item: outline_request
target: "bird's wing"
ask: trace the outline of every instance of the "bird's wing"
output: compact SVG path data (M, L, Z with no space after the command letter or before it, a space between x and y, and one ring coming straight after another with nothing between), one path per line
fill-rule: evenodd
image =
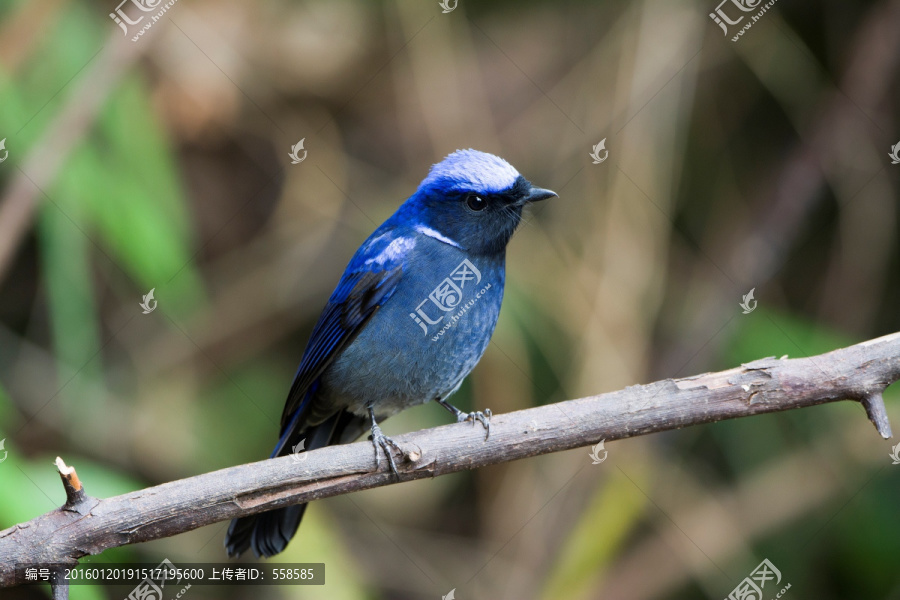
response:
M288 429L297 429L302 422L302 413L307 412L312 390L316 387L318 378L343 349L347 347L364 328L369 321L394 292L401 279L406 258L415 243L412 238L389 234L378 236L374 235L363 245L354 257L324 309L312 333L286 401L281 423L281 436L283 441Z

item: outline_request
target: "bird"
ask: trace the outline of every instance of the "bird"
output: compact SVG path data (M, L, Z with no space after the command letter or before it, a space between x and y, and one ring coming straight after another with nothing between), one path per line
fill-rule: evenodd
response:
M489 438L491 410L463 412L447 401L483 356L495 329L503 299L506 247L521 221L524 206L558 196L555 192L535 186L504 159L486 152L466 149L455 151L433 165L414 193L364 241L351 259L313 329L285 402L277 444L270 457L286 456L303 439L307 450L351 442L370 431L377 467L381 449L394 476L399 477L392 451L400 452L399 446L382 432L379 423L409 407L435 401L462 422L480 423ZM250 547L257 557L271 557L283 551L296 532L307 505L298 504L232 520L224 544L229 557L238 557Z

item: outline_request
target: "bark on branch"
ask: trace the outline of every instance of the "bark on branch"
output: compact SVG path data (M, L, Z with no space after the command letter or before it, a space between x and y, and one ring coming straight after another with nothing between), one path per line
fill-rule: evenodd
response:
M814 357L795 359L764 358L726 371L633 386L624 390L493 416L490 440L485 441L482 428L467 423L448 425L394 437L406 451L398 463L401 481L430 477L593 444L721 420L806 407L841 400L860 401L882 437L892 436L881 392L900 377L900 333L894 334ZM73 470L58 459L57 465L67 490L67 503L59 509L0 532L0 588L13 585L16 564L74 564L78 558L118 546L172 536L210 524L295 503L305 502L399 482L389 472L383 454L376 465L371 442L359 442L220 470L107 499L88 497Z

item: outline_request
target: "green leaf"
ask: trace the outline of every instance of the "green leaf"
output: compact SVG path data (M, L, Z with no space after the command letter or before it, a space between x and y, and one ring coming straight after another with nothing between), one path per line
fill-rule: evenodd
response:
M193 263L192 236L186 198L181 187L173 157L149 102L146 88L138 76L131 76L123 82L101 113L98 129L70 157L51 193L65 207L82 216L84 228L97 233L97 241L114 262L145 289L156 288L170 299L178 298L180 307L185 309L195 304L200 297L200 279Z

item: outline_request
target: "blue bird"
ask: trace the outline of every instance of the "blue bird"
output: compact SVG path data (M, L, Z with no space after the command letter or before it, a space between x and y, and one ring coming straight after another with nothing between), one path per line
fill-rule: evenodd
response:
M465 413L447 402L486 351L498 318L504 290L506 246L520 222L524 205L557 196L554 192L534 186L507 162L497 156L469 149L456 151L434 166L413 195L365 241L352 258L314 328L282 411L280 437L271 457L285 456L302 441L307 450L353 441L369 430L377 458L381 447L395 476L397 471L392 451L400 448L382 432L378 423L406 408L434 400L462 421L480 422L490 436L490 410ZM306 507L305 503L233 520L224 541L228 554L234 558L251 547L257 556L271 557L283 551L295 533Z

